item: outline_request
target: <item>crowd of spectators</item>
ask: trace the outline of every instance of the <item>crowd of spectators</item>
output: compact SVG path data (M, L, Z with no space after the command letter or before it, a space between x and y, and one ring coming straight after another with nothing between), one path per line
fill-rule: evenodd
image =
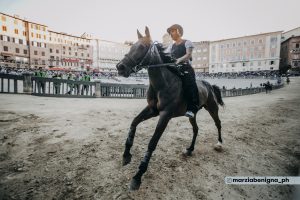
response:
M240 78L246 78L250 79L257 78L276 78L280 77L279 71L246 71L244 72L231 72L221 73L223 72L215 73L201 72L196 72L196 77L201 78L199 79L217 78L233 79Z
M45 78L51 78L59 76L63 79L69 79L70 73L74 80L79 80L87 73L91 78L91 80L97 79L108 78L114 78L118 76L116 72L96 72L90 71L92 72L74 71L56 71L49 69L50 70L40 69L35 69L13 68L8 68L0 66L0 73L4 74L21 75L26 74L24 73L35 75L39 72L43 72ZM248 71L244 72L236 72L220 73L196 72L196 79L222 78L229 79L242 78L246 78L250 79L255 78L276 78L280 77L279 71ZM143 73L132 74L131 77L134 77L138 79L148 78L147 72L141 72Z

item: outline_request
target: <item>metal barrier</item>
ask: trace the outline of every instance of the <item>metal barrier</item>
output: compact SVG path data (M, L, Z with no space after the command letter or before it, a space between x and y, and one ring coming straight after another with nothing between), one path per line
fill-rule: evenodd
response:
M4 74L0 74L0 93L12 93L17 94L19 93L36 95L37 96L60 97L92 98L96 97L105 98L146 98L147 94L148 86L144 85L134 84L121 84L109 83L93 82L75 81L62 79L48 78L34 77L30 74L25 74L21 76L15 75ZM225 90L221 90L222 97L230 97L254 94L262 92L265 92L265 88L261 87L257 88L235 89ZM274 85L273 88L274 89L282 88L283 84L279 85Z
M241 89L243 88L235 89L225 90L221 89L222 97L231 97L247 95L255 94L259 93L264 92L266 91L264 87L259 87L257 88L251 88ZM273 85L272 88L274 89L278 89L284 86L282 85L284 84L279 84L281 85Z
M146 98L147 96L147 94L148 86L144 85L137 85L121 84L101 83L100 84L100 96L102 97L121 98Z

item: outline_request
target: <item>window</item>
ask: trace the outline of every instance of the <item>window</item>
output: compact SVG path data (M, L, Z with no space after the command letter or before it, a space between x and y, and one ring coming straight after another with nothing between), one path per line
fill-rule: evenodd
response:
M20 53L20 52L19 48L16 48L16 53Z
M16 34L18 34L18 29L15 29L14 32Z
M77 52L75 52L75 56L77 56Z
M52 53L52 48L50 48L50 53Z
M34 33L32 31L31 33L31 37L33 38L34 37Z
M25 53L23 54L27 54L27 50L22 51Z
M34 55L38 55L38 52L36 51L34 51Z
M42 59L42 64L45 65L46 64L44 59L43 61Z
M271 43L276 43L277 41L277 37L271 37L270 41L271 39Z
M2 31L6 32L7 31L7 27L6 26L2 26Z
M69 51L71 51L71 47L69 47Z
M42 52L42 56L45 56L45 52Z
M246 66L246 63L242 63L242 66Z
M85 54L81 53L81 56L84 57L84 55Z
M6 17L4 16L1 17L1 18L4 23L6 21Z
M87 54L87 57L89 57L89 54Z
M21 39L19 39L19 44L23 44L23 40Z
M270 61L270 65L274 65L276 63L274 61Z
M0 40L3 40L3 35L0 35Z
M8 51L8 46L3 46L3 50L6 51Z
M271 54L272 59L274 56L275 58L275 53L273 51Z
M59 50L57 48L56 53L59 53Z
M27 36L26 31L23 31L23 36Z
M299 48L299 43L297 43L296 46L296 48Z
M46 40L46 35L44 35L44 40Z

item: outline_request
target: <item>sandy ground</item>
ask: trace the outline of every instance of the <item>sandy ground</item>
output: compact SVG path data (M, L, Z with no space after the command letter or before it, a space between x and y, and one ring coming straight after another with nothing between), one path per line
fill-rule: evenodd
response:
M132 163L122 168L122 155L129 126L132 120L146 104L146 100L114 99L77 99L47 98L22 95L12 95L0 94L0 199L148 199L292 199L294 186L263 185L225 185L224 176L294 176L298 174L300 155L300 78L293 78L291 84L269 94L259 94L241 97L225 98L226 107L219 110L223 128L224 152L216 152L213 148L217 141L217 130L207 111L201 110L198 114L198 124L200 129L193 156L185 159L180 152L191 144L192 130L187 118L183 117L172 119L162 137L150 163L148 170L144 176L140 190L135 192L129 192L128 187L131 178L135 173L156 125L157 117L143 123L138 127L135 142L132 150L133 156Z

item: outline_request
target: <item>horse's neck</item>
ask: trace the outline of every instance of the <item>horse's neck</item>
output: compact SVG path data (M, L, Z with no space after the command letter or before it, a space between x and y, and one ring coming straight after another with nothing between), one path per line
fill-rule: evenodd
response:
M166 66L161 66L159 67L154 67L148 68L149 81L151 86L157 91L160 90L162 90L167 87L172 83L174 78L174 74L170 71L168 70ZM158 62L153 65L159 64L163 64L163 62Z
M164 88L168 88L171 83L174 82L174 74L168 70L166 66L157 66L159 67L154 67L148 68L149 81L151 86L156 90L163 90ZM159 53L157 48L154 49L154 54L151 58L151 65L155 65L164 64L164 63Z

